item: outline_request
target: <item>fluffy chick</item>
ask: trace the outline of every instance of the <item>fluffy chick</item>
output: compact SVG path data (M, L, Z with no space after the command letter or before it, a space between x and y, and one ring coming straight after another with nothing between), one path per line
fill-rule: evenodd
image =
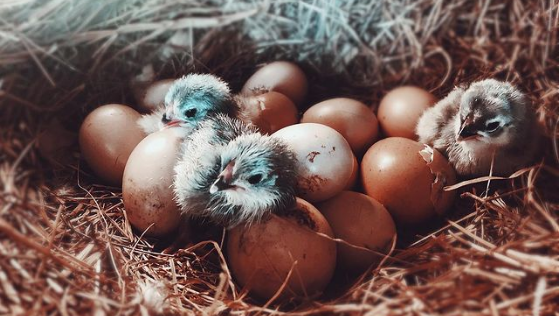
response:
M510 83L489 79L472 83L469 87L457 87L434 106L424 112L417 125L416 132L419 137L419 141L430 145L445 154L459 175L466 177L488 175L493 161L493 175L508 175L531 162L537 147L537 136L534 113L526 96Z
M143 116L139 119L138 123L143 130L148 134L152 133L168 126L180 126L185 136L193 132L201 122L208 117L219 113L223 113L232 117L236 116L238 111L238 107L233 97L227 84L219 78L210 74L189 74L175 81L171 86L164 99L164 106L149 114Z
M220 114L201 123L200 127L185 140L181 156L175 168L174 189L176 199L184 215L207 218L213 222L228 227L256 222L272 212L277 212L290 208L295 202L296 171L294 154L278 139L260 134L255 127L247 125L239 120Z

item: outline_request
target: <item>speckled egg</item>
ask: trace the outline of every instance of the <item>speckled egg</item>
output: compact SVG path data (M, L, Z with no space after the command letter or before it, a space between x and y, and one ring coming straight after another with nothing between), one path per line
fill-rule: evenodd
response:
M286 127L276 132L272 136L282 139L296 155L299 175L297 186L298 195L311 202L318 202L332 197L343 190L349 182L353 170L354 156L348 143L340 133L325 125L313 123L303 123Z

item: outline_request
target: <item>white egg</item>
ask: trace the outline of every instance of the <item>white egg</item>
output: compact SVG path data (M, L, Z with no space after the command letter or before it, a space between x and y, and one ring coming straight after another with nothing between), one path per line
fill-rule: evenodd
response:
M350 145L340 133L325 125L313 123L304 123L285 127L272 135L284 140L295 154L298 161L299 175L297 186L297 192L299 196L311 202L316 202L328 199L342 191L349 181L352 175L354 160Z

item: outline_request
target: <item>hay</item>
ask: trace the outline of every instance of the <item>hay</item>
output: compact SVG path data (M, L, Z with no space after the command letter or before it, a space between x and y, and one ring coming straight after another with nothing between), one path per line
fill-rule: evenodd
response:
M281 314L288 310L299 314L334 313L385 315L431 314L460 315L554 315L559 308L559 156L557 146L559 115L559 70L557 49L559 10L558 1L466 1L462 0L374 1L208 1L200 0L168 2L152 0L103 1L55 0L12 0L0 4L0 314L126 315L137 314L190 314L243 313ZM161 252L170 241L145 239L133 233L124 213L119 189L100 185L80 160L74 136L84 114L95 106L108 102L132 103L129 81L151 64L157 78L169 78L192 70L217 73L227 79L237 91L258 63L280 59L298 61L312 80L310 103L333 96L352 96L375 106L386 90L404 83L418 84L442 96L456 84L490 76L513 81L530 95L541 120L545 144L538 164L519 173L514 179L478 179L479 184L462 183L461 195L447 221L436 227L401 235L401 241L383 264L347 290L321 301L285 306L258 304L233 282L221 251L221 232L200 233L200 242L170 255Z

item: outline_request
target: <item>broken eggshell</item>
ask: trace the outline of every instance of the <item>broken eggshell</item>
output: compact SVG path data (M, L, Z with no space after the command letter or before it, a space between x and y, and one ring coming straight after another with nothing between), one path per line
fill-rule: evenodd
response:
M310 202L319 202L330 198L343 190L350 180L353 170L354 156L350 146L343 136L335 130L325 125L313 123L304 123L286 127L276 132L272 136L282 139L290 148L296 156L299 176L297 183L297 194Z
M398 137L391 137L375 143L366 153L361 164L361 173L363 186L365 193L377 200L385 206L398 224L407 225L412 225L421 223L436 215L441 215L452 205L455 195L454 191L444 191L443 187L456 184L456 174L444 156L434 149L428 146L409 139Z
M309 203L297 197L296 206L292 209L272 215L267 221L252 224L249 226L239 225L229 231L227 245L227 262L236 281L254 295L265 300L272 298L280 289L285 281L285 286L278 297L283 301L294 298L309 297L314 297L320 294L331 280L336 265L336 244L333 239L332 229L321 213Z
M294 103L286 96L278 92L271 91L258 95L241 98L241 111L244 115L243 120L248 123L251 123L258 127L261 132L265 134L271 134L284 127L298 123L298 110Z
M285 61L276 61L263 66L254 73L247 81L240 92L244 95L257 95L271 91L275 91L281 93L291 99L296 105L300 107L306 98L308 87L307 79L305 73L296 64Z

